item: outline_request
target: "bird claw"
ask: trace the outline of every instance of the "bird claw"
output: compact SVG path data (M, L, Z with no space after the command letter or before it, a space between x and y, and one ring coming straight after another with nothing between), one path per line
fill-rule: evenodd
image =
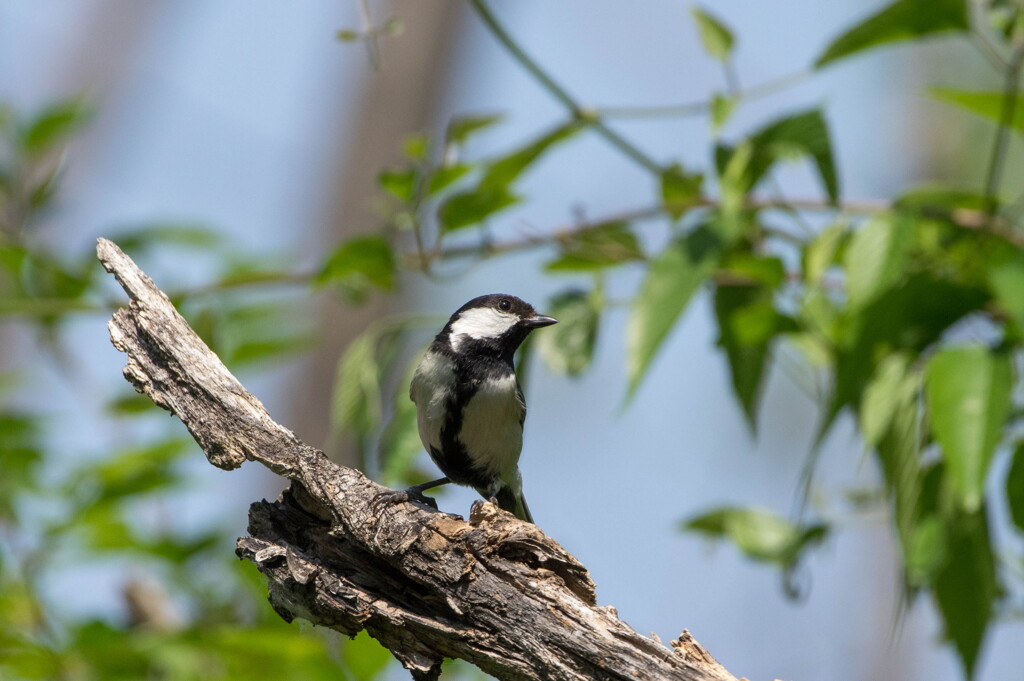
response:
M404 490L388 490L378 493L371 502L371 508L375 514L379 514L386 505L408 502L429 507L435 510L439 510L436 500L423 494L422 491L412 488Z

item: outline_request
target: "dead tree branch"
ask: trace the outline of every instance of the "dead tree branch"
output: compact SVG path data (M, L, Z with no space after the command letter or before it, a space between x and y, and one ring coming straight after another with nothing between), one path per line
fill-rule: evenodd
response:
M255 563L268 580L270 602L286 621L298 617L352 636L363 629L387 647L417 679L437 678L444 657L462 658L502 680L673 679L691 681L736 681L685 631L670 648L631 629L618 618L613 607L596 605L594 586L585 567L539 529L485 503L475 505L467 523L457 516L425 510L411 504L395 504L375 513L371 501L383 488L357 471L334 464L319 451L299 441L292 432L273 421L261 403L243 387L172 306L167 296L113 242L99 239L97 257L130 296L130 305L115 312L109 324L112 343L129 357L123 373L136 389L181 419L214 466L234 470L245 460L256 461L292 482L276 502L259 501L250 507L249 536L237 540L237 555Z

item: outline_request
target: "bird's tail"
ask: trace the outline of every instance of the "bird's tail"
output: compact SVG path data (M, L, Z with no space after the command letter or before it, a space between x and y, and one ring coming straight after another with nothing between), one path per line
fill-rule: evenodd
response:
M521 491L517 492L510 486L503 486L497 492L495 496L499 507L514 514L519 519L535 524L524 496Z

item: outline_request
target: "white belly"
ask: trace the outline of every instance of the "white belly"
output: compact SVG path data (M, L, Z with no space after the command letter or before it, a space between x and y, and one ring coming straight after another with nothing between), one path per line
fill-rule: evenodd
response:
M462 426L459 437L477 468L509 482L514 479L522 446L522 422L525 406L519 398L515 376L511 374L500 379L485 381L469 401L463 412Z

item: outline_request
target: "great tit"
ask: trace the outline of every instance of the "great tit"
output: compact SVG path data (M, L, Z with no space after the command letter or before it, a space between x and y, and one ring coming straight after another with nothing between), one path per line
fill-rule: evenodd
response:
M533 329L555 324L557 320L537 313L531 305L512 295L490 294L472 299L457 310L437 335L421 360L411 381L410 396L416 406L419 436L426 450L445 477L381 496L392 501L416 500L437 507L433 500L423 495L424 491L450 482L471 487L484 497L523 520L534 522L523 495L518 462L521 453L526 404L514 372L513 355Z

